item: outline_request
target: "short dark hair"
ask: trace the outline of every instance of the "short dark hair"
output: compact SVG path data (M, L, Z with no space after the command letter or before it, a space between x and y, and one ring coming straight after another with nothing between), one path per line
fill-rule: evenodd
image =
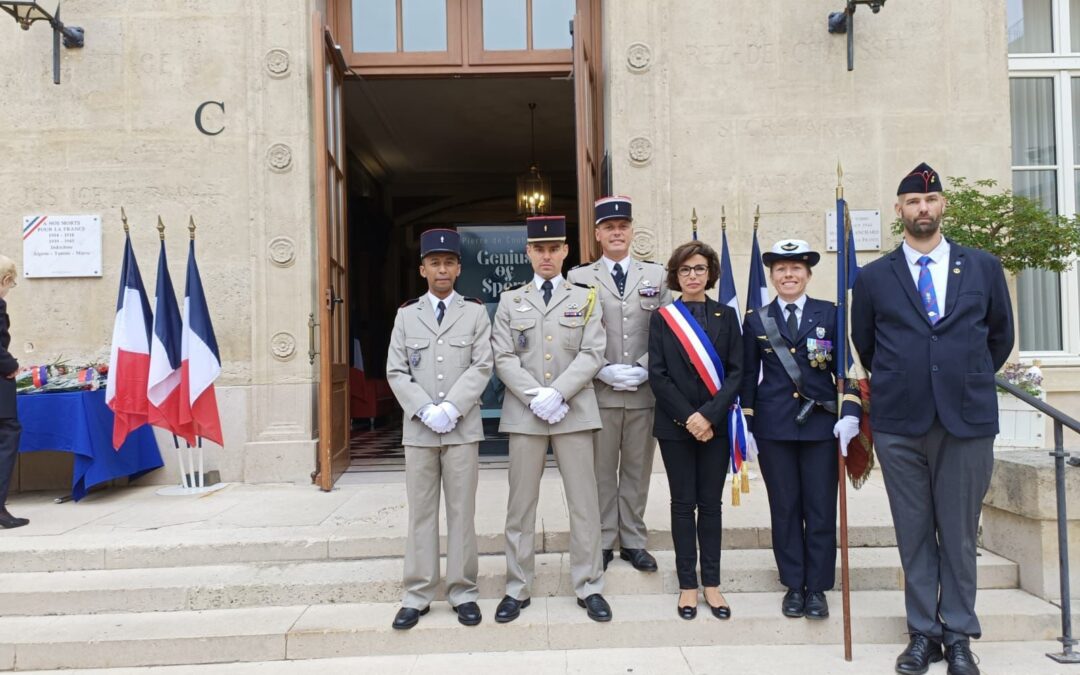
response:
M720 271L720 262L718 254L711 246L699 240L695 240L683 244L677 247L670 256L666 267L668 285L671 290L682 290L679 282L678 269L684 262L695 255L700 255L706 258L708 262L708 279L704 290L710 290L716 285Z

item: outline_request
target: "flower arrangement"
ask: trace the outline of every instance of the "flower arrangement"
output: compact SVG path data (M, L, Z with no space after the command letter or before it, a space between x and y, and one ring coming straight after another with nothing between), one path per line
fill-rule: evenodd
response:
M17 394L31 394L53 392L65 392L85 390L95 390L104 385L107 378L108 365L103 363L94 363L82 365L70 365L59 357L55 362L42 365L33 365L21 368L15 377Z
M1039 397L1042 393L1043 376L1038 363L1028 366L1018 363L1008 362L999 373L1005 380L1019 387L1032 396ZM998 393L1005 393L1004 389L998 387Z

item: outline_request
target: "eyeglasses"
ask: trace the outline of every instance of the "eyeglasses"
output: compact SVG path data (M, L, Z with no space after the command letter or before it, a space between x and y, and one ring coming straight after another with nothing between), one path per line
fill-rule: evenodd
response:
M688 277L692 273L697 276L699 276L707 274L709 270L708 266L704 265L698 265L693 267L685 266L679 267L677 270L678 276L683 277Z

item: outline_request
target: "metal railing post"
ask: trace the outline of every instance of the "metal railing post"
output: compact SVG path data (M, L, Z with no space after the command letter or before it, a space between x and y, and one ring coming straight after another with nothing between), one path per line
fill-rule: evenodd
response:
M1062 627L1062 635L1059 639L1063 646L1062 653L1047 653L1048 657L1060 663L1080 663L1080 654L1073 652L1073 647L1078 642L1072 636L1071 595L1070 585L1065 476L1065 460L1068 455L1064 450L1063 435L1063 426L1060 420L1054 420L1054 452L1050 453L1054 458L1057 505L1057 517Z

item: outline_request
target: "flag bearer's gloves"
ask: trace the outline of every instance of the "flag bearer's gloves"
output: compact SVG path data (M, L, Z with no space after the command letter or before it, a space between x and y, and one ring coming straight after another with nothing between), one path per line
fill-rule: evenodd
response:
M848 446L852 439L858 436L860 420L855 416L847 415L838 420L834 426L833 432L835 437L839 438L841 452L844 457L847 457L848 451Z

